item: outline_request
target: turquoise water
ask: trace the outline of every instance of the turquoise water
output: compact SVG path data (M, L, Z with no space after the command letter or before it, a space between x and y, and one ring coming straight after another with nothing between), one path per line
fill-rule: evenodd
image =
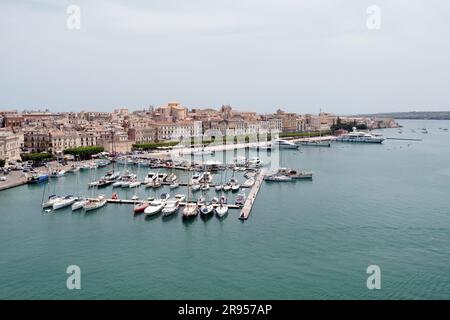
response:
M382 130L384 137L423 138L421 142L387 140L383 145L333 144L332 148L304 147L301 152L284 150L281 155L281 165L315 171L314 180L282 184L263 184L249 219L244 222L238 220L238 211L231 211L222 222L214 217L206 221L198 218L190 223L183 223L180 215L164 220L159 216L146 220L143 215L134 216L130 205L111 205L89 214L63 209L54 214L41 213L40 204L45 186L24 186L0 192L0 298L57 299L286 299L450 299L450 132L439 130L440 126L450 128L450 121L400 121L404 126L402 135L395 129ZM58 193L87 192L88 171L51 181L50 190ZM81 267L81 290L67 290L66 285L66 267L73 264ZM381 269L381 290L368 290L366 286L366 267L377 264ZM132 196L135 191L120 191L120 197ZM417 128L428 127L429 135L423 134ZM109 195L113 189L107 188L100 191ZM229 160L235 155L228 153Z

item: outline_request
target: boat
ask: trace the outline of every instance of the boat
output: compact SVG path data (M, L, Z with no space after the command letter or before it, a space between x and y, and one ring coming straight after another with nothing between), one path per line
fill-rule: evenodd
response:
M264 164L262 160L258 157L252 157L248 162L248 166L254 168L259 168L263 166L264 166Z
M159 173L158 172L157 177L160 181L164 181L166 179L167 175L166 173Z
M131 198L131 200L138 200L139 198L139 196L137 195L133 195Z
M378 144L382 143L385 139L379 136L376 136L365 132L357 131L356 132L356 127L353 127L353 131L349 133L338 136L336 139L337 142L341 142L360 143L378 143Z
M50 195L47 200L47 201L42 204L42 208L46 208L53 207L53 204L63 199L62 197L54 195Z
M217 197L213 197L211 200L211 203L214 204L218 204L219 203L219 199Z
M223 218L228 212L227 200L226 197L222 196L220 200L220 205L215 208L216 215L220 218Z
M176 212L179 208L179 200L175 199L176 200L171 200L167 201L165 206L162 210L163 217L164 216L168 216Z
M140 213L144 212L145 209L149 206L149 202L147 201L143 201L135 205L133 211L134 209L134 213Z
M71 207L71 210L74 211L81 209L90 201L86 199L81 199L83 200L79 200L73 203Z
M204 204L205 200L205 199L202 195L201 197L197 199L197 205L200 206Z
M133 180L135 181L131 181L129 184L129 188L134 188L140 186L142 182L137 180Z
M95 162L98 167L104 167L110 164L111 162L110 160L106 159L100 159L96 161Z
M165 179L166 182L172 183L176 181L177 180L177 176L173 173L169 174Z
M258 151L265 151L269 152L272 151L272 146L269 144L262 144L264 145L259 144L261 145L251 146L250 149Z
M295 181L294 179L288 176L283 175L279 174L272 174L274 175L270 175L264 176L264 181L271 182L290 182Z
M202 185L201 188L202 191L206 191L210 189L210 185L206 183L207 184Z
M156 201L149 202L149 206L146 207L144 211L144 213L147 215L145 216L150 216L154 215L158 213L163 209L165 205L165 201L159 200L154 200Z
M112 184L113 189L114 188L117 187L121 187L123 182L120 180L115 182Z
M237 195L235 200L235 204L238 205L243 205L245 201L245 193L241 193Z
M160 200L165 201L166 201L170 198L170 194L166 193L162 193L160 196Z
M83 208L84 208L86 212L98 209L106 205L107 204L107 200L102 196L99 196L99 197L93 199L89 199L89 201L85 204Z
M71 195L68 195L60 200L55 202L52 207L53 210L61 209L72 205L78 198Z
M179 183L175 182L172 182L169 187L171 189L175 189L179 187L180 186Z
M200 190L201 186L199 183L195 183L191 185L192 192L194 192Z
M221 191L223 187L222 184L219 184L215 185L215 191Z
M102 188L100 187L105 187L109 185L114 183L115 182L114 180L110 180L103 178L99 180L97 184L97 187Z
M231 183L228 183L223 186L223 191L227 192L231 190L232 186Z
M80 167L75 165L72 165L67 171L67 173L75 173L79 171L80 169Z
M254 171L248 171L250 172L246 172L244 175L244 177L248 179L256 176L257 173Z
M177 194L176 196L175 194L175 199L179 200L179 202L183 202L186 198L186 196L182 194Z
M58 170L53 170L51 173L50 177L54 178L58 178L61 177L65 175L66 171L61 169L56 169Z
M313 177L313 173L311 172L299 171L293 169L285 168L280 168L279 170L278 168L277 174L284 176L287 176L293 179L303 179L312 180Z
M82 170L86 170L91 169L91 167L88 163L84 163L86 164L83 164L79 167L81 171Z
M47 174L33 174L32 176L28 178L27 183L30 184L38 184L43 183L48 181L49 177Z
M154 181L155 178L157 178L157 173L153 172L149 172L144 180L144 184L147 184Z
M191 218L197 216L198 212L198 207L197 203L192 202L188 202L184 208L182 214L183 214L183 218L186 219Z
M304 141L299 141L295 143L298 145L305 146L322 147L331 147L331 142L329 141L311 140L308 140Z
M200 209L200 213L202 217L206 217L213 213L214 209L214 207L211 202L207 202L201 206Z
M231 186L232 193L233 192L235 192L239 191L240 187L241 186L237 183L233 183Z
M253 186L255 182L255 178L252 177L248 179L242 184L246 187L249 187Z
M278 148L281 149L298 149L299 147L298 145L292 142L286 140L278 139L272 142L272 147Z

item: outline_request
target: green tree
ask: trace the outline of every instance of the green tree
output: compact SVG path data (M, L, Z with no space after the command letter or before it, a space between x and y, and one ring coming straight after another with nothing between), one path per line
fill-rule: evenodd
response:
M93 156L92 155L98 154L104 151L104 147L90 146L86 146L84 147L70 148L63 151L64 154L69 154L84 160L89 159Z

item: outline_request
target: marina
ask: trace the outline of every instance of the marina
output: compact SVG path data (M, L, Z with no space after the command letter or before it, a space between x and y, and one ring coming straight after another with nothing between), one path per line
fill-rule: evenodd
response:
M202 299L205 295L213 299L270 299L274 291L280 299L343 298L447 298L449 290L446 271L449 238L448 199L448 131L435 129L450 124L427 122L428 136L414 135L409 129L425 126L416 122L410 125L406 121L402 136L394 129L381 130L386 137L423 138L422 142L389 140L381 144L332 143L332 148L304 148L281 151L279 168L313 171L313 180L284 183L262 182L246 221L238 219L244 207L230 207L227 215L222 218L215 214L203 219L199 213L195 218L182 219L185 200L180 201L179 212L165 216L163 212L151 216L133 213L136 202L157 199L164 193L188 195L187 185L171 190L167 184L157 189L140 187L136 188L87 188L93 173L96 181L112 170L113 163L101 168L86 169L57 178L49 178L49 183L27 184L1 191L0 240L2 247L1 279L4 289L0 294L4 298L40 298L61 299L101 297L139 299ZM63 196L71 195L92 198L104 193L107 204L99 209L88 211L67 207L46 212L41 207L42 200L52 194ZM235 193L211 189L190 193L189 204L204 196L206 202L225 195L230 206L235 206L236 196L244 191L249 202L252 188L243 188ZM386 281L382 291L375 293L364 286L366 266L371 263L382 265ZM67 263L80 265L86 277L83 289L75 293L66 289L64 276ZM241 184L253 175L256 185L261 176L250 171L235 171L228 169L213 173L212 185L224 184L233 177ZM269 157L263 152L236 153L231 150L224 155L217 152L205 159L231 164L239 155L248 159L257 156L265 163ZM142 182L149 172L175 173L178 183L187 183L197 171L139 167L139 177ZM127 170L137 173L138 165L116 164L116 172ZM110 285L112 276L117 279L112 290ZM211 290L211 282L217 283L218 290ZM317 281L327 290L317 290ZM112 193L117 193L116 204L112 198ZM139 200L131 200L136 194Z

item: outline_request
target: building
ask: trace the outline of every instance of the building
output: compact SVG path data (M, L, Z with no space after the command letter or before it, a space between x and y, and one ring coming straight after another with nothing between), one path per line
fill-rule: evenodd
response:
M3 131L3 129L0 133L0 159L7 161L12 161L20 159L21 147L22 142L23 138L23 135L18 133L14 133L10 131Z

